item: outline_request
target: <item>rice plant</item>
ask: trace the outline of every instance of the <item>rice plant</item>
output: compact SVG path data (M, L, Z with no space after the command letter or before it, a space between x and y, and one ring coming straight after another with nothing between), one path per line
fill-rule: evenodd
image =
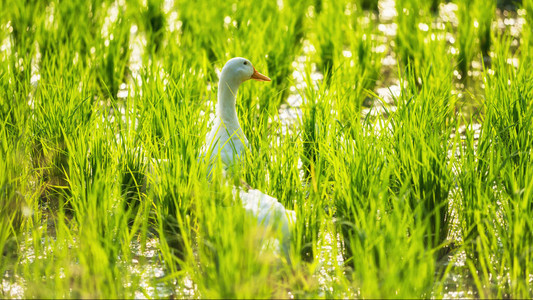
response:
M326 1L229 1L15 0L0 3L0 294L4 298L501 298L531 298L533 206L532 132L532 0L509 5L508 1ZM230 57L246 57L272 82L246 82L240 87L235 106L240 126L248 139L246 154L237 167L205 164L206 135L213 124L220 71ZM280 206L295 213L286 239L280 239L281 226L266 226L243 205L243 194L252 191L275 198Z

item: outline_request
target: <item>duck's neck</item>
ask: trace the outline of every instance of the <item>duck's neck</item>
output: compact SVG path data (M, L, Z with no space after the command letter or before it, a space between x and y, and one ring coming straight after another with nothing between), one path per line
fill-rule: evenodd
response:
M216 107L216 114L219 119L223 122L226 128L235 130L240 128L239 122L237 116L235 104L236 104L236 97L240 82L234 82L226 80L224 77L221 77L219 82L218 93L218 101Z

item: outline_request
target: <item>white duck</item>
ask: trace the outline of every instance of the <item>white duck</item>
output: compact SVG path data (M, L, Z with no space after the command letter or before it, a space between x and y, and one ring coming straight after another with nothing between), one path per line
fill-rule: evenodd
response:
M258 72L248 59L237 57L229 60L221 71L218 90L218 101L216 105L216 114L213 127L206 138L206 148L205 157L209 157L209 172L213 170L213 165L220 160L226 169L236 165L247 149L248 141L239 123L235 107L237 91L242 83L250 79L261 81L271 81L268 77ZM276 199L257 190L252 189L246 190L234 188L233 193L238 195L246 211L256 217L260 225L278 230L283 234L280 240L282 250L288 262L290 263L289 251L290 247L290 226L295 220L295 212L284 208Z
M248 146L248 141L242 130L237 116L235 104L237 92L241 84L245 81L252 79L260 81L270 81L270 78L258 72L247 59L237 57L229 60L222 69L220 76L218 91L218 101L216 105L216 117L214 121L213 127L206 139L206 145L211 152L210 159L212 165L219 154L223 163L228 167L234 164Z

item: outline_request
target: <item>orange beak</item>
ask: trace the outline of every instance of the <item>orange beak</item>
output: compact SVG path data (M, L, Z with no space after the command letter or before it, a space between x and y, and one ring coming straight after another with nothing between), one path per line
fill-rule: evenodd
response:
M272 80L268 77L260 73L254 68L254 72L250 78L259 81L270 81Z

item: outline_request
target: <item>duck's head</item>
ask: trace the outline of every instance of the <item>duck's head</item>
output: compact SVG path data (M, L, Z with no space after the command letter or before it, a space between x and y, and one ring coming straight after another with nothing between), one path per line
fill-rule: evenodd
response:
M228 81L235 81L239 84L247 80L252 79L260 81L270 81L270 78L258 72L253 66L251 62L247 59L240 57L236 57L229 60L225 65L222 70L220 77Z

